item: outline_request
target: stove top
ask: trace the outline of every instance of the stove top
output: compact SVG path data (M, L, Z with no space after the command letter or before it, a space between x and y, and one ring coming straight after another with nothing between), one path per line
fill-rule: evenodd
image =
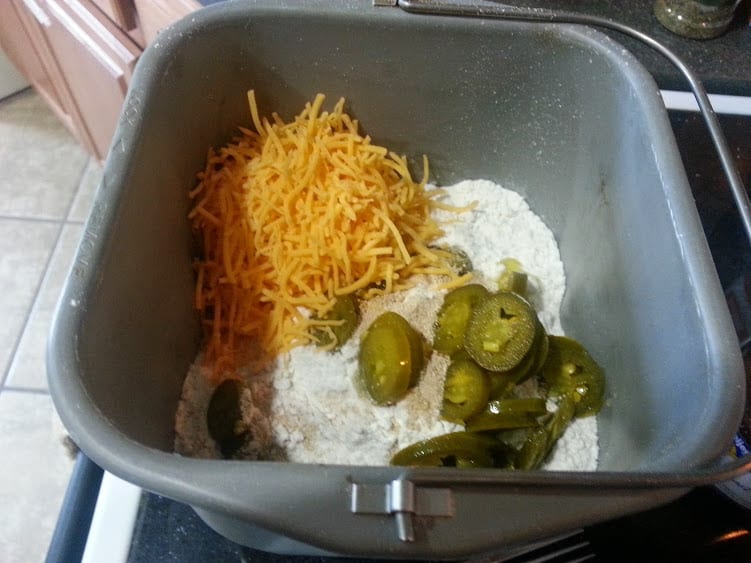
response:
M589 527L556 547L566 546L570 551L544 561L602 560L719 561L730 562L751 560L751 510L738 505L715 487L697 488L680 499L660 508ZM721 282L727 293L740 338L751 339L751 313L747 319L740 314L738 287L751 294L751 249L710 139L700 114L689 111L669 111L671 122ZM275 562L322 563L327 558L281 556L253 550L233 543L207 527L191 508L156 495L144 494L141 504L128 559L130 563L157 561ZM748 186L751 175L751 116L720 115L720 119L727 139L734 151L741 176ZM538 560L552 552L552 548L509 560L526 561ZM363 560L337 558L331 560L340 563ZM751 360L751 345L745 355Z
M569 561L596 560L723 561L751 561L751 487L750 483L734 483L734 495L750 507L745 508L730 498L726 487L702 487L665 506L585 528L553 547L535 553L511 559L486 559L482 561ZM671 110L669 114L700 216L743 348L748 374L751 367L751 250L712 144L700 115L696 112ZM122 558L130 563L210 561L219 563L244 561L313 563L362 561L361 559L281 556L258 551L238 545L214 532L188 506L151 493L137 491L136 504ZM49 553L48 562L79 560L84 550L102 471L88 461L74 476ZM745 184L751 186L751 114L749 115L720 115L720 120ZM747 416L741 431L751 438L751 409L747 408ZM566 550L562 555L553 553L562 547ZM751 405L751 385L746 404Z
M735 562L748 561L751 553L751 513L730 501L712 487L694 490L684 497L664 507L587 528L554 547L570 549L564 554L543 559L553 551L552 547L514 558L502 560L516 563L524 561L609 561L620 560L643 561L712 561ZM128 559L128 563L210 561L214 562L317 563L350 563L365 560L348 558L294 557L271 554L237 545L208 528L190 507L147 493L142 500ZM484 563L494 562L502 559L489 558L480 560Z

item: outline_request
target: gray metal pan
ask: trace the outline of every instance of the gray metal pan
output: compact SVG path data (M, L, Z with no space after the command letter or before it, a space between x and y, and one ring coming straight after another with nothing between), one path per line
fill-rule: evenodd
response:
M227 2L198 12L161 34L139 62L85 232L56 313L48 354L50 390L63 421L82 450L106 470L147 489L191 505L215 530L240 543L282 553L331 553L367 556L453 558L499 549L668 502L700 483L724 480L745 466L724 467L721 460L742 415L745 379L737 341L661 98L652 78L622 46L588 26L477 18L475 14L412 14L358 0L339 2ZM200 325L191 305L193 282L187 196L208 149L227 140L237 125L250 122L244 92L254 87L263 111L292 115L318 91L349 99L349 108L375 140L407 155L429 154L436 181L447 184L464 177L486 177L519 191L556 234L568 279L562 314L563 329L586 344L608 372L607 402L599 416L600 462L596 472L535 472L336 466L188 459L172 452L174 417L184 377L200 346Z

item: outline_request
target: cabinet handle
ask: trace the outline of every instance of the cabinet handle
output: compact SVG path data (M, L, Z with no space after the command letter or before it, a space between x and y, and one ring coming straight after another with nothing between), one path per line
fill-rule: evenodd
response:
M50 27L51 23L51 20L39 4L34 0L21 0L27 9L33 16L40 25L46 27Z

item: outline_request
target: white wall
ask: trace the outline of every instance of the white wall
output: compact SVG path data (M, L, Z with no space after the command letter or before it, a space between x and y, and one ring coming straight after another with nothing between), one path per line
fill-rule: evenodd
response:
M7 58L4 53L0 49L0 99L1 99L22 89L29 85L22 75L18 72L14 66Z

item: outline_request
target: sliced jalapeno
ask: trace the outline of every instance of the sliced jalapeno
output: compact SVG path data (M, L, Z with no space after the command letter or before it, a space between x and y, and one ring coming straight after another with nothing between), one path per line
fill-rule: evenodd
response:
M526 440L515 458L515 468L519 469L528 470L535 469L539 467L545 459L549 450L549 435L546 429L541 426L529 429Z
M541 373L551 396L569 396L573 399L575 406L575 415L580 418L598 413L603 403L604 387L604 376L601 368L594 360L580 343L570 338L558 336L549 336L549 349L546 360L542 368Z
M477 303L489 295L488 289L479 284L469 284L452 290L446 294L442 305L437 314L433 346L435 350L447 355L451 355L462 349L464 345L464 340L468 322L474 307Z
M424 356L421 349L419 355L412 352L417 339L411 334L414 330L404 318L393 312L386 312L376 318L363 335L359 355L359 375L366 389L375 402L379 404L390 404L398 401L403 397L416 377L412 371L421 369L424 362Z
M448 367L446 373L441 414L444 419L454 422L461 423L484 408L489 398L490 384L488 377L483 369L470 359L458 359L451 362Z
M574 416L575 410L575 404L572 398L564 395L558 403L557 409L542 426L530 429L525 442L515 458L515 467L519 469L536 469L545 461L557 441L565 432Z
M426 364L429 351L422 334L412 327L412 326L405 318L398 314L393 312L388 312L380 316L380 322L387 324L393 325L395 330L403 332L407 337L409 342L411 366L409 387L416 385L423 370Z
M503 398L510 394L516 386L515 378L507 372L490 372L489 370L488 374L490 385L489 399L492 400Z
M497 283L498 290L505 291L510 291L518 294L523 297L527 298L527 292L528 276L521 264L518 260L511 258L507 258L502 261L504 267L504 271L499 277Z
M322 347L326 347L334 344L333 349L340 348L343 344L347 342L354 332L358 325L360 320L360 315L358 302L355 296L351 294L345 294L337 297L332 307L320 320L331 321L337 321L337 324L333 324L329 325L325 328L316 326L312 330L312 335L315 339L318 346Z
M401 466L447 466L470 467L495 467L495 455L501 450L501 444L492 437L465 432L453 432L417 442L397 452L391 459L391 464Z
M472 312L466 328L464 339L464 346L471 357L481 366L492 371L508 371L515 367L527 356L536 335L536 315L529 303L517 294L503 291L493 294L477 303Z
M509 380L516 384L520 384L539 372L546 356L548 348L547 335L544 328L535 315L535 336L533 342L524 358L514 367L509 370L497 373L503 374Z
M466 429L473 432L496 430L503 430L535 426L539 424L538 418L547 414L545 400L540 398L512 398L489 401L485 409L467 420Z
M224 458L231 458L236 451L248 440L248 430L240 430L238 423L242 418L241 399L244 384L235 379L227 379L218 385L212 394L207 410L206 418L210 436L216 441Z
M556 410L550 418L545 424L545 426L550 436L551 446L560 438L568 427L575 415L576 407L576 401L570 397L566 396L561 398L558 402Z
M549 350L549 336L540 323L540 327L542 331L542 336L538 345L537 345L534 364L531 371L531 375L537 375L545 364Z
M448 266L459 276L467 274L473 270L473 265L467 253L457 247L448 245L431 247L444 256Z

